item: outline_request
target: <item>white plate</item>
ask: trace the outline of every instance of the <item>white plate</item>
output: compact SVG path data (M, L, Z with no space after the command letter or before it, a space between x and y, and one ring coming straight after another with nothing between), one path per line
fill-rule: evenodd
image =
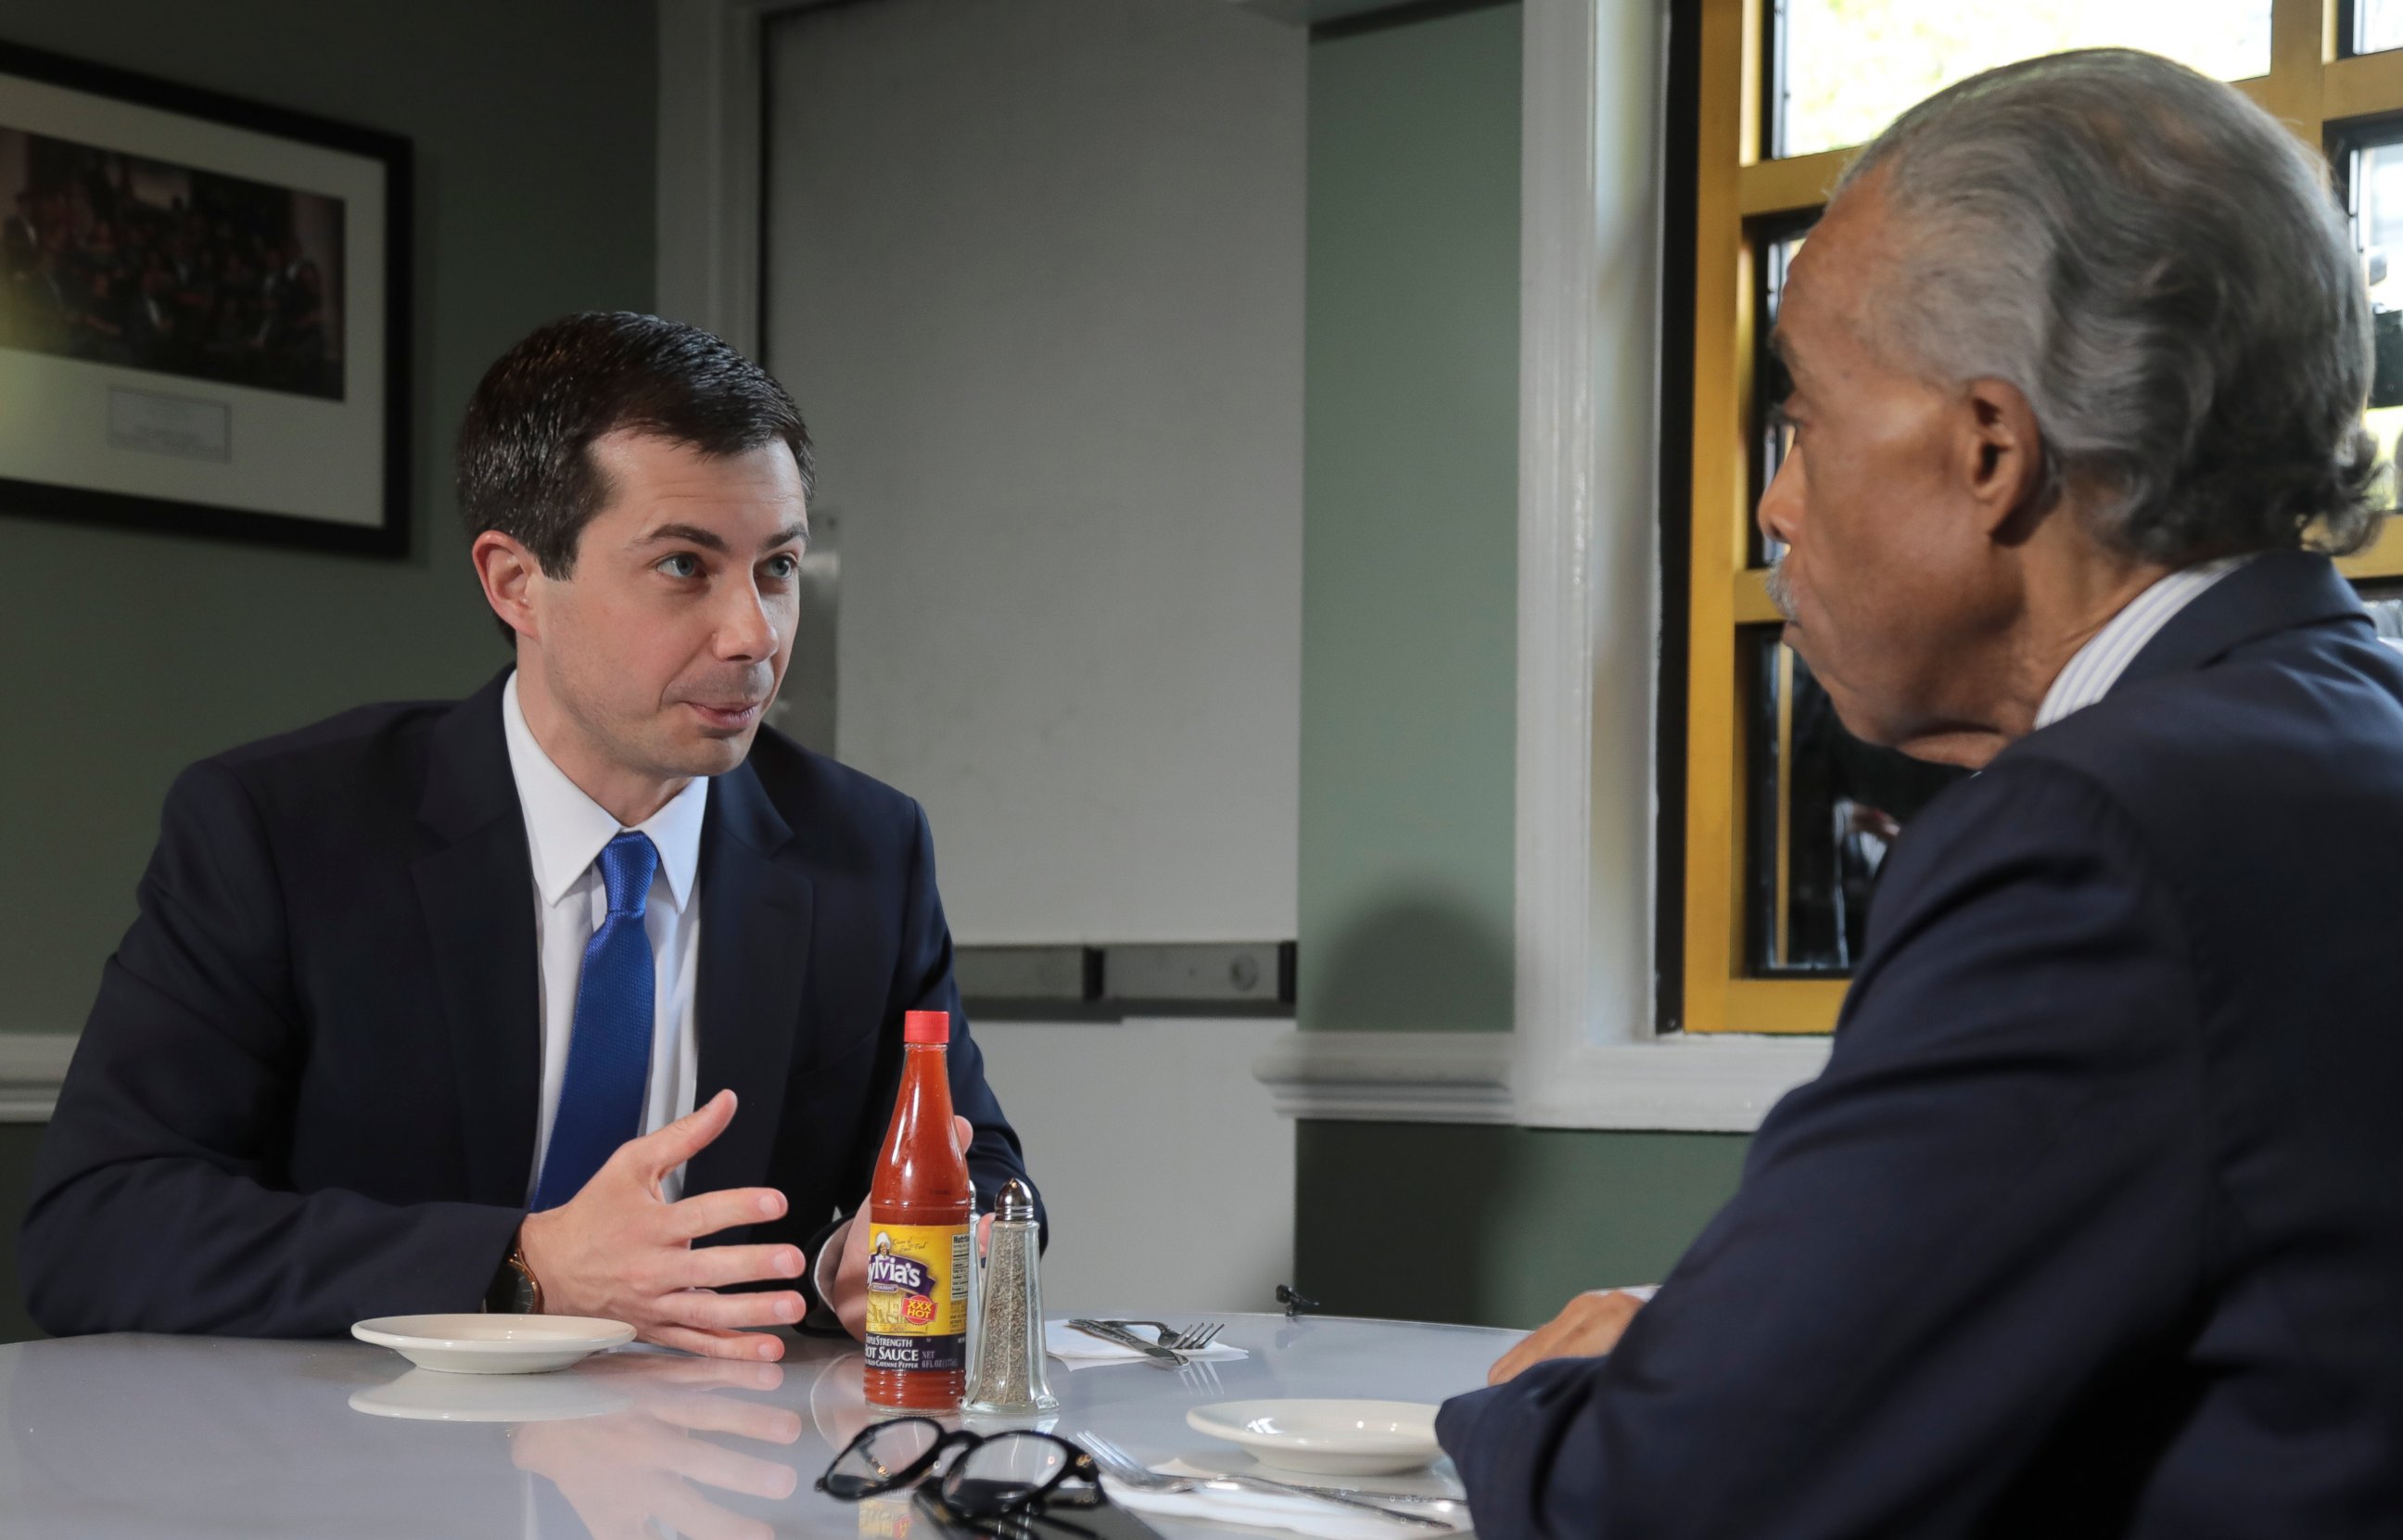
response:
M413 1367L390 1382L354 1393L348 1402L354 1409L372 1415L412 1420L472 1422L535 1422L591 1417L625 1410L632 1402L583 1375L529 1376L465 1375Z
M634 1338L634 1328L622 1323L590 1317L470 1313L383 1317L356 1323L351 1332L360 1340L393 1349L421 1367L455 1373L525 1374L562 1368L594 1353L624 1345Z
M1433 1429L1437 1408L1431 1404L1363 1400L1270 1399L1216 1404L1188 1410L1187 1423L1196 1431L1243 1446L1263 1464L1312 1474L1365 1475L1396 1473L1425 1466L1441 1453Z

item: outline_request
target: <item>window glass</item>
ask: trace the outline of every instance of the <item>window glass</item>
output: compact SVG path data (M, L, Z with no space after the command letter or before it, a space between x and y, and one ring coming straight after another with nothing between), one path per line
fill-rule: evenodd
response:
M2354 53L2368 53L2403 48L2403 0L2354 0L2354 34L2351 47Z
M1815 215L1799 225L1789 221L1774 229L1761 231L1756 243L1758 287L1755 340L1755 447L1750 506L1756 507L1783 461L1792 433L1775 411L1790 387L1784 367L1769 345L1789 267L1807 238L1809 224L1815 222ZM1748 531L1750 564L1757 568L1773 563L1783 552L1781 544L1763 535L1756 520Z
M1936 796L1967 773L1868 744L1843 729L1826 690L1812 677L1808 665L1780 641L1780 627L1746 627L1738 645L1749 693L1745 885L1747 971L1756 976L1843 976L1856 964L1864 943L1869 901L1893 839Z
M2355 585L2361 598L2373 621L2378 636L2389 645L2403 651L2403 583L2385 581L2359 583Z
M2350 157L2347 178L2355 239L2363 254L2372 305L2376 367L2365 422L2379 442L2382 460L2391 463L2403 435L2403 133L2390 132L2385 143L2374 138L2357 141ZM2392 500L2391 471L2387 493Z
M1907 108L1949 84L1997 64L2075 48L2120 45L2159 52L2225 80L2264 76L2270 69L2271 0L2018 0L2007 6L1934 4L1927 0L1761 0L1771 7L1773 72L1770 154L1799 156L1866 142ZM2365 35L2371 21L2403 35L2403 0L2363 0Z

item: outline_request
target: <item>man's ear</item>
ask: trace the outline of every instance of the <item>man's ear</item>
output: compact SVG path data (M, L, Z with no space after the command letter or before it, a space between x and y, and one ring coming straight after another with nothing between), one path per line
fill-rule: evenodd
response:
M2042 506L2045 478L2043 436L2030 403L2017 386L1996 378L1972 381L1965 391L1966 415L1961 447L1961 472L1980 526L1990 537L2012 546L2026 538L2048 509Z
M471 558L488 604L504 623L522 637L533 638L538 635L530 589L541 577L538 562L529 549L512 536L493 529L479 534L471 546Z

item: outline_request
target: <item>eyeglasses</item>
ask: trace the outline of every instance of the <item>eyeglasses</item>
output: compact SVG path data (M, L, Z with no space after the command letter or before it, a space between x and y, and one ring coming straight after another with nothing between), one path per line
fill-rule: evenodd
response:
M968 1430L948 1430L931 1417L905 1417L867 1428L839 1453L815 1483L815 1489L841 1501L857 1501L911 1485L933 1472L948 1451L958 1451L943 1468L935 1492L945 1506L962 1518L981 1519L1025 1512L1039 1504L1055 1503L1091 1507L1103 1501L1098 1468L1090 1456L1065 1439L1035 1431L1011 1431L987 1436Z

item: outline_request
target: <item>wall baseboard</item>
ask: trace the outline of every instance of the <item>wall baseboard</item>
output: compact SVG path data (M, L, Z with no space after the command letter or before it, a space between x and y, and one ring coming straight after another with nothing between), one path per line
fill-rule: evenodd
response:
M1253 1076L1270 1089L1279 1113L1298 1118L1436 1123L1509 1124L1515 1120L1512 1084L1513 1037L1510 1033L1299 1031L1286 1034L1253 1063Z
M0 1032L0 1123L46 1123L52 1111L77 1039L76 1034L14 1033Z

